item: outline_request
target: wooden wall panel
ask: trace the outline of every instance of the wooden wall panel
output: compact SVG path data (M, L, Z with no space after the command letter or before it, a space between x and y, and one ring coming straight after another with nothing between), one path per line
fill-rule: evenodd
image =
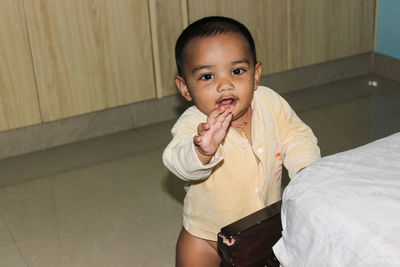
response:
M37 77L37 81L43 120L49 121L130 103L155 97L154 74L153 70L150 31L150 25L147 1L139 0L126 1L122 0L84 0L65 0L61 1L47 0L25 0L27 20L31 40L33 59Z
M33 124L40 123L40 115L36 89L27 33L22 1L12 0L1 0L0 3L0 131L16 128Z
M217 15L232 17L245 24L252 34L256 45L258 60L263 63L263 75L283 71L288 69L288 46L287 23L287 1L279 0L253 0L249 1L235 0L188 0L189 20L192 22L204 16Z
M290 52L292 64L293 68L310 65L349 56L373 51L374 19L374 0L289 0L291 27L289 28L291 41Z
M187 18L187 11L182 4L182 0L150 0L151 13L154 18L152 21L153 47L155 51L154 54L155 55L154 59L157 81L157 97L159 98L178 93L175 83L174 78L177 73L177 71L174 54L175 42L184 28L185 21L185 14Z

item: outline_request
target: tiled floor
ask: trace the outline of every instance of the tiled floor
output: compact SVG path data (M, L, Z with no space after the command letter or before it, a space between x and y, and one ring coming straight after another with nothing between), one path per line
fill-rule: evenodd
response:
M166 122L137 129L0 161L0 180L5 186L0 187L0 266L41 266L173 266L175 243L181 224L182 201L184 196L183 183L172 175L162 166L161 153L170 138L169 132L173 122ZM319 140L323 156L361 145L400 130L400 84L374 75L368 75L283 95L303 120L312 127Z

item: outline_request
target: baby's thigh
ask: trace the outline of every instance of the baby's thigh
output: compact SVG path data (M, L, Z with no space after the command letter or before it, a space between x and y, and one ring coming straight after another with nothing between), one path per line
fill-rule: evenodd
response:
M219 266L221 260L218 254L217 249L217 242L209 241L195 237L190 234L183 228L182 229L177 242L176 253L176 267L182 267L211 266Z

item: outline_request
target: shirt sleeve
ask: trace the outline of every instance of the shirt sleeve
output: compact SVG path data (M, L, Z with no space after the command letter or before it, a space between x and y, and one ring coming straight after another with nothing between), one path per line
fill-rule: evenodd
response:
M317 139L309 126L302 122L301 120L286 101L281 96L274 92L274 101L275 111L282 148L283 158L283 163L288 170L289 177L292 178L303 168L307 167L317 160L321 158L320 154L320 150L317 144Z
M197 119L189 112L185 112L174 126L171 131L173 138L172 140L165 149L162 157L164 165L179 178L186 181L192 181L206 179L211 173L214 167L218 165L223 159L223 147L221 145L217 152L208 164L204 165L202 163L199 159L195 150L195 146L193 140L194 137L197 133L197 125L202 121Z

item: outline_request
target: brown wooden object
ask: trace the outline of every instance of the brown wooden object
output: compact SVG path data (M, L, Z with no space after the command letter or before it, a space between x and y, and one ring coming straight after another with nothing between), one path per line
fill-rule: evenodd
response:
M273 253L272 247L280 239L282 228L280 215L281 207L281 200L271 205L245 217L233 223L222 228L218 236L218 247L222 260L221 266L269 266L273 267L280 265Z

